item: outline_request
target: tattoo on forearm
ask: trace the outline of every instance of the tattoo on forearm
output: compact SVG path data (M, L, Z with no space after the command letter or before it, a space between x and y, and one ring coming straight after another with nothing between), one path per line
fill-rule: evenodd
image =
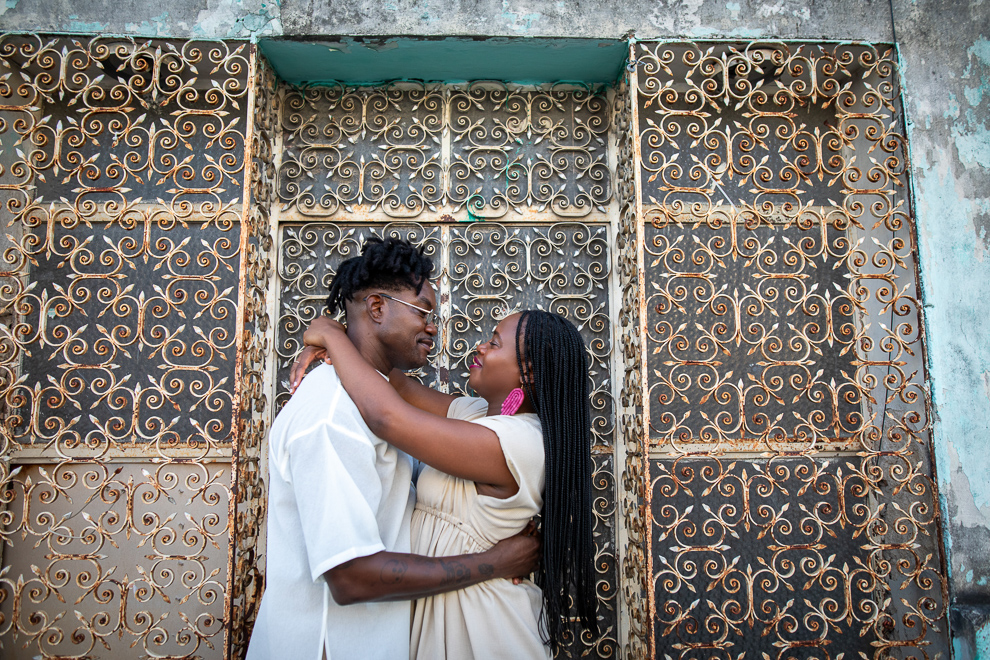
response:
M381 571L380 575L380 579L383 584L395 584L401 581L408 568L406 561L392 559L386 562Z
M484 563L479 565L478 569L480 574L486 578L490 578L494 573L494 566L491 564Z
M445 561L441 559L440 563L445 572L445 576L441 582L441 585L460 584L471 579L471 572L469 568L460 561Z

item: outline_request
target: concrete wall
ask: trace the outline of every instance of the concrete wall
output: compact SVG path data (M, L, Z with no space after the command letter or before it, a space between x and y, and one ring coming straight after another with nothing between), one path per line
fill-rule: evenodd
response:
M605 0L176 0L164 4L142 0L0 0L0 28L7 30L53 31L209 38L231 38L270 35L300 36L321 35L454 35L607 37L615 38L634 33L639 37L668 36L756 38L771 36L782 38L890 40L890 14L887 0L634 0L619 3Z
M897 40L901 49L913 166L923 291L926 304L930 374L936 414L934 427L940 491L951 576L955 656L961 660L990 656L990 328L990 55L990 3L980 0L893 0L893 31L890 4L885 0L629 0L620 4L603 0L554 1L545 0L177 0L166 5L138 0L0 0L0 29L211 38L331 35L426 35L557 36L606 38L637 37L832 39Z
M895 24L904 64L903 74L913 161L916 211L928 332L930 378L936 411L935 444L951 580L954 654L958 660L990 656L990 412L990 156L990 7L977 0L896 0Z

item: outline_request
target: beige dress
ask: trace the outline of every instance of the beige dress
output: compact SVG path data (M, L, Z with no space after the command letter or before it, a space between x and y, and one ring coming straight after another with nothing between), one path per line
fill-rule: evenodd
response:
M485 417L488 404L482 399L465 397L454 400L447 417L472 421L491 428L498 436L509 468L519 484L518 494L503 500L478 494L474 482L456 478L425 466L417 483L417 503L412 519L412 553L433 556L450 556L487 550L498 541L518 533L542 509L544 480L544 453L540 422L536 414ZM528 579L518 586L506 579L495 579L462 589L414 601L410 660L461 660L550 658L549 651L540 638L538 623L542 605L542 591Z

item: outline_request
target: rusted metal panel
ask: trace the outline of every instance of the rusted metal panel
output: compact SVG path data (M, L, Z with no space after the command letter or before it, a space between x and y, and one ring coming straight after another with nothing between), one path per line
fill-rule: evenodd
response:
M616 657L619 653L615 534L615 402L612 388L614 343L610 312L612 283L613 179L608 156L612 109L608 90L569 86L439 85L406 84L375 88L334 87L317 90L283 88L281 124L283 143L276 216L279 235L276 407L287 399L287 374L308 321L322 312L330 281L340 261L359 254L362 241L371 236L397 236L421 245L438 265L437 287L442 317L434 354L421 377L432 385L452 392L466 392L467 367L475 347L510 310L539 307L565 315L578 326L588 345L591 382L595 503L600 636L575 635L563 656Z
M221 657L225 648L224 619L227 612L232 493L231 458L236 454L240 417L237 384L242 363L240 286L246 111L251 46L244 44L7 34L0 39L0 119L5 165L0 222L6 230L0 291L0 399L3 409L0 473L4 551L0 593L0 636L4 657L124 656Z
M643 240L646 420L642 441L650 450L653 657L758 657L929 655L946 650L946 590L931 453L930 408L922 354L924 346L907 181L907 156L895 59L890 47L859 44L641 42L635 45L636 139Z

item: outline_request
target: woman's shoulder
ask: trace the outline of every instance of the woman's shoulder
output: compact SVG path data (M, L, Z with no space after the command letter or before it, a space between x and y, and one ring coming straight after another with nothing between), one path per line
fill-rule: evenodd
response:
M488 404L486 400L478 397L469 397L468 396L455 398L451 403L447 413L448 418L466 421L475 421L486 416L488 408Z
M531 462L537 462L542 465L543 455L542 429L537 414L527 413L525 414L488 416L474 421L487 427L494 431L498 436L504 452L507 456L511 454L520 459Z

